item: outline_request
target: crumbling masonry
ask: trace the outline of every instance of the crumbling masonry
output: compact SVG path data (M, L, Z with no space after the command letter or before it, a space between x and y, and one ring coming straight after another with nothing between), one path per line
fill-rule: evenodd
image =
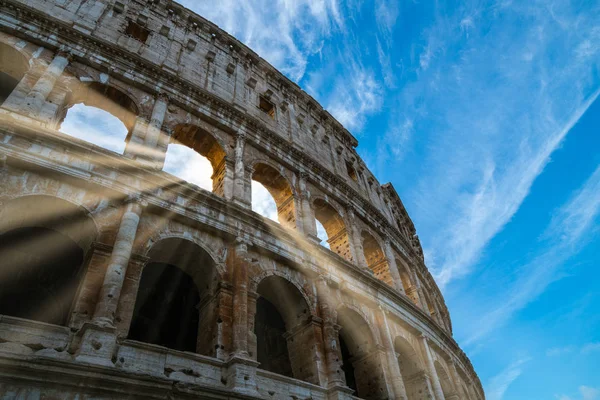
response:
M469 360L453 340L450 317L441 294L424 263L422 251L412 223L391 183L380 185L356 152L357 140L318 103L251 50L204 18L169 0L2 0L0 22L0 321L0 399L327 399L482 400L485 394ZM103 109L119 119L128 130L125 151L121 155L58 131L70 108L79 104ZM208 159L213 167L212 193L162 171L167 149L173 143L185 145ZM280 224L263 218L251 210L251 180L263 183L276 201ZM327 231L329 249L321 246L315 232L317 219Z

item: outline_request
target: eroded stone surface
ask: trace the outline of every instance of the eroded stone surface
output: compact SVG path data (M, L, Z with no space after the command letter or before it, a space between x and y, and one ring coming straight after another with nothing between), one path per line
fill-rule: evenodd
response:
M7 79L0 92L0 244L3 285L11 285L10 301L2 300L0 315L0 398L59 398L63 399L190 398L341 399L484 399L483 389L467 357L452 339L450 318L442 296L425 265L415 229L391 183L380 185L356 152L357 141L314 100L247 47L205 19L171 1L40 0L7 0L1 4L0 66ZM115 153L58 131L68 110L77 103L106 110L122 121L128 131L124 155ZM213 169L212 194L161 171L170 143L183 144L209 159ZM252 179L264 185L277 202L279 225L250 211ZM50 271L57 262L69 271L60 255L72 250L73 273L58 280ZM326 228L330 250L317 244L315 218Z

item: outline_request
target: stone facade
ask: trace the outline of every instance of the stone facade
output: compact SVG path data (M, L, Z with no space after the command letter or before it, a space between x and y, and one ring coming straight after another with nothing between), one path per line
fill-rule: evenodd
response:
M0 139L0 332L0 399L260 398L265 399L484 399L483 390L470 362L452 338L452 325L443 297L427 269L415 229L391 183L380 185L356 152L357 140L312 98L248 48L210 22L169 0L2 0L0 20L1 116ZM106 110L121 120L129 131L124 154L118 154L57 131L70 108L80 103ZM185 144L207 158L213 167L213 191L206 191L161 171L170 143ZM279 225L251 211L251 180L263 183L277 202ZM330 250L318 244L315 219L326 229Z

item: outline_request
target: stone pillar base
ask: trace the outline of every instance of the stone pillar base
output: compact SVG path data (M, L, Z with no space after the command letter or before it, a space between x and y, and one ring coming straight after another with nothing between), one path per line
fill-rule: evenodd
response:
M236 355L232 355L230 359L227 362L223 374L223 378L228 389L236 393L252 396L256 396L260 397L257 387L256 381L257 377L256 371L259 363L251 359Z
M78 347L75 354L75 360L90 364L94 364L112 367L114 366L112 359L117 346L117 339L115 327L103 327L86 321L76 335L75 340L79 339Z
M327 391L327 400L347 400L351 399L354 392L351 388L344 386L339 386L331 386Z

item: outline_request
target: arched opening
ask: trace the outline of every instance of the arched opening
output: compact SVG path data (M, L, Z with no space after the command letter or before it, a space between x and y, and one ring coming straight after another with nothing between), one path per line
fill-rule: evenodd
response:
M328 242L328 238L327 231L319 220L315 219L316 227L316 232L317 236L320 240L320 244L324 247L330 250L330 246Z
M345 224L338 212L329 204L325 201L321 199L315 199L313 205L316 219L323 228L329 248L337 254L349 261L352 261L349 238Z
M296 229L296 214L295 203L292 189L286 178L274 168L266 164L260 163L254 166L254 171L252 176L252 180L260 184L266 189L273 199L276 205L277 215L279 223L283 226L292 229ZM253 185L252 192L253 197L252 205L254 211L261 211L260 205L255 202L254 196L257 191Z
M94 223L81 208L63 200L46 196L30 196L6 202L0 212L0 314L39 321L59 325L67 325L72 307L83 273L87 252L97 233Z
M412 280L409 273L408 268L404 261L396 257L396 264L398 268L402 285L405 293L411 300L415 305L419 304L417 291L413 284Z
M433 303L429 295L424 291L425 302L427 306L427 310L429 313L432 319L438 323L439 323L439 316Z
M175 127L168 146L163 170L176 176L188 182L193 183L220 196L224 196L224 182L226 171L225 152L217 140L209 133L194 125L188 124L180 124Z
M207 252L193 242L176 238L169 238L156 242L148 254L149 260L142 272L129 333L129 339L168 347L176 350L196 352L203 355L214 356L213 340L217 322L216 309L217 305L215 299L218 277L214 262Z
M422 398L423 393L427 393L428 389L426 375L423 371L422 364L418 355L414 348L405 338L397 337L394 342L394 348L399 365L401 374L406 390L408 400L414 400Z
M340 348L342 356L342 368L346 377L346 384L353 389L358 397L371 400L380 399L386 399L388 395L385 385L385 380L382 363L378 353L375 349L375 342L368 324L356 311L343 307L338 312L338 323L341 327L340 332Z
M297 288L291 283L283 278L276 276L269 276L260 282L257 289L258 297L256 305L255 326L257 360L260 364L259 368L312 383L318 383L318 375L312 352L317 340L315 332L307 322L311 314L307 302Z
M94 144L117 153L123 153L126 145L131 135L138 113L138 108L130 97L114 87L95 82L88 85L79 84L71 95L67 106L63 111L63 116L60 120L58 127L61 132Z
M2 104L10 95L19 83L29 68L29 65L25 57L15 49L5 44L0 43L0 104Z
M362 231L362 239L364 254L368 267L374 272L375 277L383 281L393 287L393 280L389 269L389 265L385 256L385 254L380 246L378 241L369 233L366 231Z
M453 387L449 374L444 366L440 362L436 360L434 364L437 375L441 385L443 394L445 399L452 399L455 393Z

